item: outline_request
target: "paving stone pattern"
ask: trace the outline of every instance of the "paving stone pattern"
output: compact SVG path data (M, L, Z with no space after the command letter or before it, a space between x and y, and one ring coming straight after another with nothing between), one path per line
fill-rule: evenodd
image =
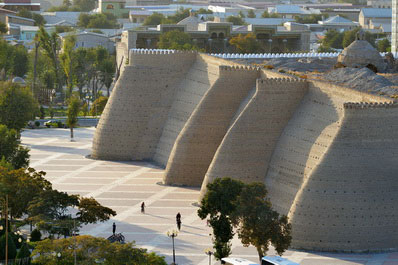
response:
M52 182L55 188L73 194L79 194L85 196L92 196L105 205L117 211L118 215L107 222L83 227L82 234L106 237L111 234L113 221L117 223L117 232L123 233L128 241L135 241L137 245L166 256L170 264L172 260L172 249L171 240L166 236L166 232L171 229L176 229L175 220L176 213L180 212L182 216L182 229L176 240L176 260L179 265L208 265L208 258L204 253L204 249L211 246L210 229L206 226L206 222L199 219L196 213L197 207L192 204L199 198L199 188L187 188L159 185L165 170L150 164L142 162L117 162L94 160L85 157L90 153L94 128L80 128L75 130L76 142L69 142L69 131L64 129L53 129L27 130L22 133L22 142L31 149L31 166L38 170L43 170L47 172L46 178ZM398 264L398 253L368 254L311 253L290 250L285 253L286 257L303 265L351 265L355 264L378 265L389 265ZM254 261L258 260L254 247L244 248L236 237L233 242L233 257L241 257ZM140 213L140 205L143 200L147 206L145 215ZM271 249L270 255L276 253ZM212 264L218 264L213 259Z

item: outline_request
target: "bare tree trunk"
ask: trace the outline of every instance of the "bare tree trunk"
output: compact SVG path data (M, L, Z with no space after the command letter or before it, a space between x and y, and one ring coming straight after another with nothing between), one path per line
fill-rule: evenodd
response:
M71 141L75 140L74 139L73 126L71 126L70 129Z

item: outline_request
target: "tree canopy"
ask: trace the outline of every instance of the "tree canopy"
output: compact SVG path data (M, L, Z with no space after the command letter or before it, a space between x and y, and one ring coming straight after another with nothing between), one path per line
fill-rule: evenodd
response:
M233 23L233 25L244 25L245 23L243 19L241 18L243 17L237 16L228 16L226 20L228 22Z
M113 14L109 13L91 14L82 13L79 16L77 24L79 27L88 28L94 28L111 29L118 28L118 24L116 18Z
M28 87L22 87L17 84L8 82L0 82L0 124L4 124L10 129L14 129L18 132L26 126L27 122L33 118L38 111L38 106L37 102L33 97Z
M29 149L20 145L20 139L16 130L12 129L8 129L7 126L0 124L0 160L2 160L6 163L10 164L12 168L17 169L29 166Z
M252 33L250 33L245 35L239 34L238 36L232 37L229 41L229 43L233 46L234 46L238 53L259 53L263 51L263 48L261 44L257 41L256 36Z
M341 32L335 31L337 30L330 30L326 33L324 38L321 42L321 47L320 45L319 51L329 51L335 49L342 49L348 46L354 41L356 40L356 35L360 29L359 27L352 30ZM375 35L367 31L365 33L365 40L367 40L371 45L375 47Z
M193 44L190 35L184 32L177 30L172 30L174 31L169 31L161 34L157 46L161 49L167 49L186 50L197 50L198 48L197 46Z
M267 252L270 244L272 244L280 255L288 248L291 242L291 225L289 224L287 216L280 216L277 212L273 210L269 199L266 197L267 193L265 186L261 183L243 184L242 182L228 178L220 178L207 185L207 191L201 202L201 206L198 212L198 216L202 219L209 218L210 225L213 229L213 246L215 250L214 255L218 260L229 255L231 250L230 241L234 236L233 227L237 228L238 237L240 238L244 246L252 245L256 247L260 260Z
M121 244L117 242L111 243L107 240L103 238L88 236L76 236L76 255L78 264L96 264L99 262L105 265L124 264L129 265L167 265L164 258L153 253L148 253L146 249L137 248L131 243ZM32 264L46 264L50 265L63 264L74 264L74 247L75 243L73 238L64 238L66 239L50 240L48 239L38 242L32 254L34 257ZM62 254L58 259L53 253L61 252Z
M18 16L26 18L33 19L35 21L35 25L38 26L40 26L46 24L46 22L44 18L40 14L36 13L34 13L26 9L22 9L17 13L17 17Z

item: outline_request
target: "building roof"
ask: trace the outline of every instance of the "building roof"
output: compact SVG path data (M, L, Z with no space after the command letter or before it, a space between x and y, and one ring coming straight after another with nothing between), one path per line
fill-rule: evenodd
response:
M247 24L258 25L281 25L286 22L293 21L294 21L294 19L280 18L246 18L244 19Z
M78 18L81 13L82 12L42 12L41 14L48 24L56 24L60 22L65 20L66 21L73 25L76 25L78 21Z
M275 9L275 13L295 14L302 14L303 12L303 11L299 6L293 5L276 5L274 11Z
M39 31L39 27L37 26L30 26L20 25L20 30L23 31Z
M185 25L187 26L187 30L191 31L193 30L197 30L198 28L198 24L202 22L201 20L194 16L190 16L188 17L187 17L178 22L177 25Z
M391 18L392 16L392 9L390 8L363 8L361 11L364 17L377 18Z
M153 14L153 12L152 11L144 10L130 10L129 13L130 15L134 15L149 16Z
M318 24L323 25L356 25L356 23L350 20L345 18L338 15L329 18L323 21L318 21Z
M31 22L35 23L33 22L36 22L32 19L27 18L18 16L10 15L8 14L7 16L11 18L14 18L23 20Z

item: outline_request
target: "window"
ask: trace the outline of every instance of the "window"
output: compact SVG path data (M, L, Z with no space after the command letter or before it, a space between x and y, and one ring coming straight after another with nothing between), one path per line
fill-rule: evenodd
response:
M137 23L137 18L133 18L133 23Z
M106 9L114 9L114 6L112 4L108 4L106 7Z

